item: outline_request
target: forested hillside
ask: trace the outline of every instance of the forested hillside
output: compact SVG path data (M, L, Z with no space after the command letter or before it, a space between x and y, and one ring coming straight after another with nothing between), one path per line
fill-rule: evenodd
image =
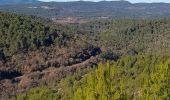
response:
M50 84L47 86L43 86L36 88L32 89L26 93L24 94L19 94L13 99L22 100L25 98L29 100L50 100L56 100L58 99L65 100L118 100L140 99L141 100L154 100L152 99L166 100L170 99L170 94L169 87L170 89L169 80L169 70L170 72L169 65L170 61L169 56L161 56L155 55L157 56L149 55L139 55L135 56L126 56L122 58L116 62L109 62L105 65L101 64L99 64L98 68L82 76L78 75L77 73L62 80L57 84L53 85L54 84Z
M72 34L71 30L69 30L69 27L65 27L59 24L55 24L55 25L49 20L45 20L41 18L30 16L18 16L15 14L4 13L0 12L0 35L0 45L1 49L3 49L5 53L11 56L12 54L21 52L25 52L35 50L41 47L47 47L53 44L58 44L58 46L62 45L65 39L65 38L69 38Z
M0 89L0 98L7 100L10 99L16 99L21 100L25 99L32 100L54 100L58 99L65 100L79 100L83 99L87 100L92 99L107 100L118 99L138 99L142 100L163 99L168 100L170 97L169 75L170 33L170 18L144 19L112 19L94 20L86 23L78 24L58 24L50 20L32 16L18 15L11 13L0 12Z
M76 28L79 30L84 31L83 33L85 33L87 41L85 42L91 43L100 47L104 47L105 49L120 53L125 53L130 50L131 51L141 52L150 53L158 53L164 54L169 53L169 36L170 38L169 32L170 20L167 18L160 18L162 19L158 19L150 20L152 19L147 19L141 20L143 19L138 20L134 19L108 20L101 20L92 22L85 24L80 25Z
M16 12L17 13L29 15L33 15L41 17L51 18L58 19L62 19L66 17L74 17L82 19L97 19L95 18L103 19L112 18L116 19L125 18L152 18L169 17L170 15L170 4L168 3L131 3L127 1L122 1L117 0L119 1L107 1L95 2L85 1L65 2L41 2L35 3L35 2L27 4L21 4L5 5L1 5L0 7L0 11ZM14 1L16 0L11 0Z

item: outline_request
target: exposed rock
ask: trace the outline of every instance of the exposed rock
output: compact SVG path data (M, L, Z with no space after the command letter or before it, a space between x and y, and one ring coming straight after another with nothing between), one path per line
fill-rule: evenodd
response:
M89 46L88 48L84 49L79 53L75 56L75 59L79 59L80 61L84 61L88 59L93 56L95 56L101 53L102 52L100 48L99 47Z
M119 59L119 55L115 54L111 52L106 52L108 53L104 53L102 56L103 59L108 60L112 60L117 61Z
M133 50L129 50L127 53L127 55L129 55L133 56L138 54L138 52L136 50L132 49Z

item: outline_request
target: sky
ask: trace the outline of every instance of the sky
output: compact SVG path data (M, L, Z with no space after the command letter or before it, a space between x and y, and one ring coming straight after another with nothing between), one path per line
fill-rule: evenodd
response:
M145 2L149 3L156 2L166 2L170 3L170 0L126 0L132 2L132 3ZM73 1L81 1L79 0L39 0L42 1L47 1L45 2L52 1L56 1L60 2ZM82 0L85 1L96 1L94 2L99 1L103 1L101 0ZM105 0L108 1L115 1L113 0Z

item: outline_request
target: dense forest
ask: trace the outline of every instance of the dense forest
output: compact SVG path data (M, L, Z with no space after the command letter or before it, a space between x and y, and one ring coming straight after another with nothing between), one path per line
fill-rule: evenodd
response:
M87 74L81 76L77 73L64 79L63 79L56 84L51 84L47 86L41 86L37 88L32 89L26 93L24 94L18 94L15 99L14 97L13 99L22 100L25 98L29 100L85 100L127 100L132 99L137 100L135 99L146 100L154 100L152 99L161 100L166 100L170 99L169 88L170 88L169 81L169 70L170 72L169 65L170 61L169 56L163 56L143 55L139 55L135 56L126 56L122 58L116 62L107 62L106 65L100 64L98 65L97 69L91 71Z
M155 99L166 100L170 99L169 71L170 57L170 41L170 18L142 19L102 19L90 20L89 22L78 24L62 24L56 23L49 19L45 19L33 16L19 15L12 13L0 12L0 98L7 100L9 99L16 100L85 100L127 100L131 99L150 100Z

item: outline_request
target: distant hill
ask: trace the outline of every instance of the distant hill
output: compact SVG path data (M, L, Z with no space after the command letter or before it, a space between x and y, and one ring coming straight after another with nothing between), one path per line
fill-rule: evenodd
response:
M127 1L109 1L93 2L87 1L67 2L40 2L36 0L15 0L9 2L13 3L11 2L16 3L28 3L30 4L25 4L1 5L0 7L0 11L6 11L19 13L23 14L32 15L43 17L52 18L74 17L83 18L146 18L165 17L170 17L170 3L131 3ZM10 0L1 0L0 2L6 2L6 3ZM34 2L38 2L39 3L34 3Z
M7 4L20 4L23 3L21 4L26 3L36 3L41 1L35 0L0 0L0 5Z

